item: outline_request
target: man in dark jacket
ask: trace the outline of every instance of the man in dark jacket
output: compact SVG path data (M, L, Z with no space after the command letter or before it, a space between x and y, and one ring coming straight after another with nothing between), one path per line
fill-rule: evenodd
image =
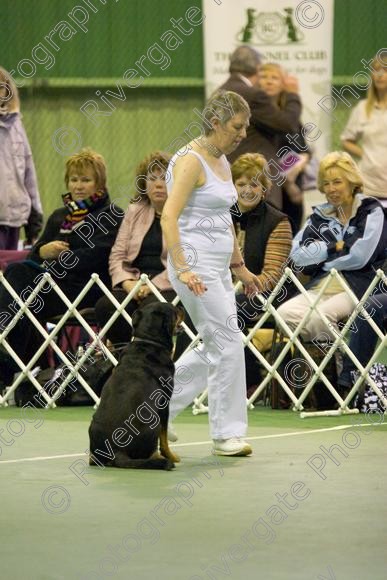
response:
M231 163L243 153L259 153L265 156L270 168L270 176L273 186L268 197L268 201L280 209L282 208L281 176L279 174L279 159L277 155L277 148L272 138L277 134L283 138L287 133L294 134L299 130L299 119L301 111L301 103L297 91L297 84L292 76L288 79L286 84L287 98L284 109L277 107L268 95L256 86L259 78L259 70L261 62L260 56L256 50L248 46L240 46L231 54L229 68L230 76L220 88L233 91L243 96L250 106L251 114L250 125L247 131L247 136L228 158Z

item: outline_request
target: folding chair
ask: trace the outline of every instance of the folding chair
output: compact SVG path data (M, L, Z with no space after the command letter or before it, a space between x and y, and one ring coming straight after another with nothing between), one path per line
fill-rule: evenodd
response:
M5 271L8 265L15 262L19 262L25 260L29 254L30 250L0 250L0 270Z
M302 284L290 269L286 268L275 290L277 294L285 284L287 279L291 279L298 291L304 295L310 305L306 310L304 316L295 329L291 329L287 324L278 314L272 304L274 296L267 303L267 315L272 315L275 319L278 327L289 340L275 360L272 354L269 364L257 353L263 363L268 370L268 375L249 400L251 404L255 399L272 377L276 377L280 386L288 396L293 405L293 411L303 411L303 403L317 380L321 380L338 404L340 410L324 411L323 414L351 413L356 411L350 410L347 404L348 400L344 401L333 385L324 374L324 369L329 362L335 351L343 342L343 338L348 327L345 327L343 337L339 335L327 352L320 365L310 356L300 336L301 330L308 321L313 311L318 313L328 328L330 324L326 317L319 309L318 304L325 289L333 276L337 276L344 290L348 292L355 304L358 301L343 279L335 270L331 271L319 293L314 299L310 297ZM296 348L306 362L311 372L310 378L301 391L300 384L286 384L292 381L285 381L277 371L290 350ZM273 349L278 337L273 336ZM249 334L248 340L252 338L255 328ZM299 365L299 359L293 359L294 364Z
M282 370L281 368L281 374L291 390L297 395L297 389L302 388L312 376L310 365L297 346L293 345L290 349L289 353L291 358ZM324 388L323 384L318 380L310 391L305 401L307 408L314 411L330 409L333 406L337 406L337 402L328 390ZM281 390L278 380L272 375L269 390L269 398L272 409L285 409L291 407L291 401ZM315 341L306 341L299 337L301 343L316 363L320 365L324 359L327 347L327 343L319 343ZM274 365L276 357L281 346L289 340L282 330L275 328L273 338L269 359L270 364ZM333 384L337 383L338 369L336 356L339 352L337 349L325 369L324 376ZM291 377L287 376L286 370L293 360L297 361Z

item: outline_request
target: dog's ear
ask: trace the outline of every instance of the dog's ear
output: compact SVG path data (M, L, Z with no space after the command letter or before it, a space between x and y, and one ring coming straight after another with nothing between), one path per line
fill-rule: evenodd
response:
M178 326L184 321L185 317L185 312L184 308L180 305L178 305L176 306L177 312L177 324Z
M177 317L176 314L176 310L172 309L167 312L167 315L164 315L163 324L162 326L165 337L169 339L172 339L172 337L175 333L175 326Z
M132 321L133 329L136 329L137 325L138 326L143 315L143 311L142 313L141 309L138 309L133 313L132 317Z

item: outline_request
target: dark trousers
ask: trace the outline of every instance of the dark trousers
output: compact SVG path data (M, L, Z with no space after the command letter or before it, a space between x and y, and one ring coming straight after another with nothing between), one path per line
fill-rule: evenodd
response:
M368 363L375 350L378 339L377 335L370 325L365 315L360 314L354 321L354 330L351 334L349 343L349 347L360 363L364 366ZM380 329L384 329L384 321L387 316L387 294L376 294L375 296L368 299L365 309L375 323ZM343 386L352 386L353 382L351 379L351 372L358 369L346 354L343 358L343 370L337 382Z
M0 225L0 250L17 250L18 246L20 227L15 227Z
M18 321L9 333L6 339L26 365L44 341L43 337L31 322L25 313ZM44 270L39 270L39 266L35 266L22 262L9 264L5 272L5 278L24 302L29 297L36 285L36 279ZM45 284L42 290L31 303L29 309L43 325L48 319L59 314L63 314L68 309L53 289L49 289L49 284ZM0 288L0 332L2 332L15 315L19 309L16 302L1 283ZM56 281L69 300L73 301L79 293L80 289L72 286L70 281L66 278ZM82 308L94 306L95 302L101 294L98 288L94 287L81 302L78 308Z
M127 322L122 315L119 315L113 324L107 332L106 337L114 344L126 343L130 341L132 336L132 328ZM100 298L95 306L97 320L101 327L106 324L115 311L115 307L107 296ZM131 317L134 311L158 300L154 294L150 293L147 297L140 301L133 299L126 305L125 310ZM191 341L184 331L177 336L176 348L174 358L176 361ZM127 295L126 291L117 287L112 292L117 301L122 303ZM170 302L175 298L176 294L173 290L160 291L166 301ZM190 329L196 334L194 326L185 311L185 322Z
M245 294L238 294L236 297L238 322L242 332L244 329L246 335L249 329L255 324L262 313L262 306L257 300L251 301L249 299ZM248 390L250 387L259 383L261 379L261 372L262 368L258 360L247 346L244 350L246 371L246 385Z

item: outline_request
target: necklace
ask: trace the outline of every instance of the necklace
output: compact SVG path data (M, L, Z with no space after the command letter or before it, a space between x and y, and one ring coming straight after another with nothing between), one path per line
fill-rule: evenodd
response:
M206 137L202 136L200 139L202 146L204 146L210 154L217 158L220 158L223 154L223 153L218 147L211 143L210 143Z

